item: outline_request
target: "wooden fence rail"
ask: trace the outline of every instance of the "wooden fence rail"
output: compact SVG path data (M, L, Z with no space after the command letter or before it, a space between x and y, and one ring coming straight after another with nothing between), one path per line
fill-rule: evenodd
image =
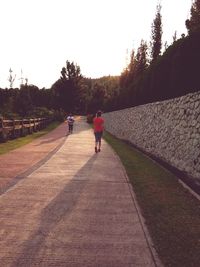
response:
M34 118L36 119L32 119L12 120L8 120L0 119L0 141L3 142L8 141L6 140L16 138L18 137L27 135L40 130L46 127L51 120L52 119L46 118Z

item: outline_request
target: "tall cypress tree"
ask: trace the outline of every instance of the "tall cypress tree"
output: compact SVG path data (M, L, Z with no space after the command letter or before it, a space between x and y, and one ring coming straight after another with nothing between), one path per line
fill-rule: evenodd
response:
M137 78L142 75L147 68L148 66L147 52L148 50L147 42L143 40L142 39L139 47L137 51L135 66L135 72L136 78Z
M134 49L133 49L130 56L130 61L129 63L123 71L120 76L119 83L119 84L122 90L123 87L123 89L128 87L133 79L134 79L135 63L135 53Z
M189 17L191 18L185 21L186 25L189 35L192 33L200 30L200 0L195 0L192 4L190 12L191 17Z
M161 9L161 5L159 4L156 9L156 15L154 20L152 24L151 47L151 59L153 63L156 59L157 59L161 52L162 44L162 22Z

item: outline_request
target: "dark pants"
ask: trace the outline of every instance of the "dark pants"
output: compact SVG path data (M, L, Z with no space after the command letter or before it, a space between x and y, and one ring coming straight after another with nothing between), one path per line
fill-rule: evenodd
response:
M73 124L68 124L70 134L71 133L73 132Z

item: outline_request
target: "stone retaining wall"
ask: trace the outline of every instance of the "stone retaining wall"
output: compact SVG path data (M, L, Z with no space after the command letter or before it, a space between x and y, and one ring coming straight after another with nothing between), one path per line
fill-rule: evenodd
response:
M119 138L127 140L143 150L163 160L169 164L184 172L189 176L192 176L200 181L200 92L189 94L185 96L165 101L148 104L104 114L106 130Z

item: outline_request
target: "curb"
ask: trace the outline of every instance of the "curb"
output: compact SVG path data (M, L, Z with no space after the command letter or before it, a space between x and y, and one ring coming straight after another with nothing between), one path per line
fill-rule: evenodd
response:
M145 238L147 242L148 247L150 251L155 267L164 267L164 266L159 257L154 245L151 237L147 228L144 217L143 216L139 205L137 199L136 195L133 189L133 187L129 180L129 178L126 172L125 168L118 155L110 145L106 142L111 148L114 153L114 154L122 168L124 173L125 178L129 187L129 190L133 200L133 202L137 211L140 222L144 233Z

